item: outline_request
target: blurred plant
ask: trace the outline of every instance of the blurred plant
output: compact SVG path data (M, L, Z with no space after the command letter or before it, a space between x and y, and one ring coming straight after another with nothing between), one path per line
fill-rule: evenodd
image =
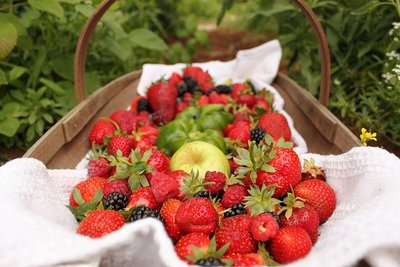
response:
M0 146L13 147L11 146L28 147L75 105L73 79L73 58L80 31L87 19L101 0L28 0L24 1L8 0L0 3ZM187 19L187 14L181 13L177 16L171 16L171 11L179 5L184 5L185 1L137 0L121 0L116 2L104 16L97 26L88 51L85 76L87 91L91 93L105 83L124 73L141 68L144 63L158 63L189 62L197 45L207 46L208 42L207 35L196 28L196 22ZM177 35L181 31L186 40L182 43L168 45L166 40Z

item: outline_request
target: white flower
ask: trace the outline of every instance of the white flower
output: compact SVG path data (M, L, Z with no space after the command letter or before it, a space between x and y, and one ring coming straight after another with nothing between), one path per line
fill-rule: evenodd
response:
M393 22L392 24L394 29L399 29L400 27L400 22Z
M399 40L398 36L397 38L396 36L393 40L396 42L400 41Z
M340 79L339 81L336 77L336 79L334 79L334 84L337 85L341 85Z

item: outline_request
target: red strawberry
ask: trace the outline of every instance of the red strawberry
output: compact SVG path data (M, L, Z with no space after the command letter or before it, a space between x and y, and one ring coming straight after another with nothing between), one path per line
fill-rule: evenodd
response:
M209 102L213 104L225 104L223 100L220 95L216 92L211 92L213 93L209 94Z
M245 110L240 110L234 114L234 123L241 121L250 122L250 115L248 111L248 109L243 109Z
M229 162L231 173L234 173L239 166L233 159L229 159Z
M107 181L107 182L104 187L103 192L104 198L106 198L110 193L114 192L118 192L124 195L129 196L130 196L132 192L128 184L128 179L118 179L111 181Z
M135 125L133 113L131 111L123 110L116 110L118 111L114 111L110 117L111 119L117 123L119 127L121 132L124 133L130 134L133 130Z
M283 264L289 263L304 257L309 253L312 247L312 243L308 234L303 228L295 226L289 226L287 227L281 228L275 238L271 239L269 243L269 249L272 255L277 262Z
M107 159L103 158L93 158L89 160L88 165L88 176L91 177L101 177L108 178L110 175L111 168Z
M186 171L180 170L170 171L169 175L173 180L177 181L179 187L180 189L183 184L184 186L184 178L189 175L185 172ZM185 193L180 190L179 194L177 197L178 199L183 200L184 196L185 198Z
M198 98L197 103L197 104L199 107L209 104L210 100L209 102L209 97L205 95L202 95Z
M334 190L326 183L322 181L317 179L303 181L294 187L294 192L297 197L304 199L306 204L313 206L317 210L319 217L321 223L325 222L332 214L334 212L336 205L336 198Z
M267 113L271 112L271 107L265 99L264 97L260 96L256 96L256 103L253 108L252 111L255 115L257 113L256 111L256 107L266 110L264 111Z
M251 222L250 227L253 238L258 241L262 241L264 242L270 239L271 238L275 237L279 230L279 226L277 222L273 216L269 213L262 213L264 214L255 215L255 216L251 218Z
M229 259L233 260L233 266L244 266L248 267L253 266L264 266L264 264L265 264L263 259L262 256L256 253L252 253L242 254L234 253L224 257L225 259Z
M206 184L205 189L209 191L212 195L216 195L220 191L223 189L226 183L227 178L225 174L221 172L217 171L207 171L205 175L204 182L210 182L215 184L207 185Z
M234 128L234 124L230 123L231 124L227 124L224 130L223 134L226 138L228 136L230 131Z
M137 114L137 109L138 103L142 98L146 98L140 95L137 96L132 100L130 107L131 107L130 110L133 114Z
M90 131L88 140L89 142L89 147L91 147L93 143L101 145L104 143L104 139L106 136L110 137L114 136L114 132L116 128L114 124L108 120L98 120L93 126Z
M248 122L240 121L236 123L235 123L233 128L229 131L228 136L232 140L241 142L243 144L247 144L247 143L250 139L250 134L251 124Z
M318 179L324 181L326 181L325 175L325 171L320 167L315 165L315 161L312 157L310 160L304 159L303 169L301 174L302 176L302 181L314 179Z
M251 90L251 88L246 84L236 83L232 85L232 89L231 96L233 99L237 100L238 96L243 93L246 92L250 92Z
M98 190L103 190L104 187L107 181L107 179L102 177L93 177L79 183L75 186L79 191L82 197L85 202L91 202L91 201ZM71 192L70 199L70 205L73 206L79 206L77 202L76 202L72 193Z
M154 125L153 121L152 120L148 111L140 111L134 118L134 122L136 126L136 128L139 128L145 126L150 126L150 127Z
M288 218L283 214L280 215L280 221L282 227L287 226L298 226L306 230L310 237L312 244L316 242L318 238L318 228L320 223L318 213L312 206L306 204L303 208L294 208L290 217Z
M108 144L107 151L108 154L113 155L117 155L117 152L120 151L122 152L122 156L127 157L130 155L132 148L132 144L131 139L126 136L115 136L111 138Z
M176 245L175 246L175 250L178 256L183 260L189 263L193 264L193 262L192 262L186 258L186 257L194 254L193 250L193 246L197 247L204 251L206 253L210 242L210 238L207 234L194 232L186 235L179 239Z
M208 199L202 198L191 198L182 202L176 214L176 222L179 227L184 233L199 232L207 234L213 233L217 227L218 215L212 203Z
M134 191L130 197L130 200L126 208L127 209L131 208L136 206L143 205L152 209L157 209L159 206L152 190L148 185L147 187L143 187L138 189Z
M265 132L272 136L272 137L275 141L279 140L280 137L284 137L285 140L288 141L291 139L291 131L289 127L288 123L286 119L282 114L275 112L270 112L272 113L267 113L261 116L258 123L258 127L262 128Z
M167 232L171 238L175 240L179 240L181 238L182 234L182 233L175 221L175 218L177 211L181 204L181 201L180 201L176 199L168 199L168 200L164 202L160 211L160 215L164 220L164 224Z
M80 223L77 229L77 234L88 236L92 238L99 238L119 229L125 224L125 220L123 216L119 212L112 210L96 210L89 213L87 217Z
M257 179L256 184L261 188L263 184L268 185L273 184L277 184L278 186L275 191L274 197L279 198L283 197L290 189L300 182L301 178L301 164L300 160L298 156L292 149L286 148L276 147L276 156L268 164L275 168L275 172L257 171Z
M252 108L257 102L257 101L254 95L250 94L239 94L236 99L239 104L242 104L248 106L246 107Z
M190 105L191 102L193 98L192 94L190 92L186 92L185 94L184 92L183 99L182 98L183 102L189 105Z
M186 109L186 108L190 105L184 102L179 102L181 103L177 103L176 108L176 112L177 114L181 112Z
M169 172L170 168L169 160L167 156L161 151L153 147L150 148L152 153L150 157L147 162L148 165L153 167L153 171L162 172ZM146 151L144 150L143 149L142 154Z
M224 193L222 198L221 203L224 208L227 208L232 206L238 203L242 203L244 201L244 197L248 195L247 189L243 186L238 184L234 184L229 186L228 187Z
M230 246L226 252L227 255L233 253L239 253L243 254L256 252L256 242L252 236L250 228L250 224L251 220L249 214L244 214L226 218L222 220L222 224L215 234L218 249L230 242Z
M174 119L175 115L176 103L177 92L176 87L166 82L161 81L151 85L147 92L147 96L149 103L151 107L154 112L153 115L153 119L154 123L159 124L166 123Z
M179 74L175 72L174 71L171 75L171 77L170 77L168 82L172 85L175 86L180 82L182 81L182 76Z
M189 66L185 68L183 72L183 76L189 76L196 80L200 88L206 93L212 88L213 88L212 79L208 72L202 70L200 67Z
M151 188L154 194L156 201L160 204L161 204L165 201L170 198L176 198L179 194L180 192L178 186L179 186L177 182L167 175L166 173L156 171L152 173L152 174L150 182Z

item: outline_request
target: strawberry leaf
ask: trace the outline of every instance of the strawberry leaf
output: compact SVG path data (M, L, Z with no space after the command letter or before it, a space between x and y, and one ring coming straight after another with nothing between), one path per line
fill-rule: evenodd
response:
M81 194L79 189L76 186L73 190L72 195L73 193L73 197L76 203L78 203L78 205L81 205L85 203L85 202Z

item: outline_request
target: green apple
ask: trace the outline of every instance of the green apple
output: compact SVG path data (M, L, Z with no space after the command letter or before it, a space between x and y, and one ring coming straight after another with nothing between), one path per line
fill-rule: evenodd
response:
M170 164L171 170L182 170L188 173L192 170L196 172L198 169L199 173L199 178L204 178L206 171L219 171L230 177L230 166L228 161L224 153L217 147L209 143L201 141L195 141L186 144L180 147L173 155L171 159Z

